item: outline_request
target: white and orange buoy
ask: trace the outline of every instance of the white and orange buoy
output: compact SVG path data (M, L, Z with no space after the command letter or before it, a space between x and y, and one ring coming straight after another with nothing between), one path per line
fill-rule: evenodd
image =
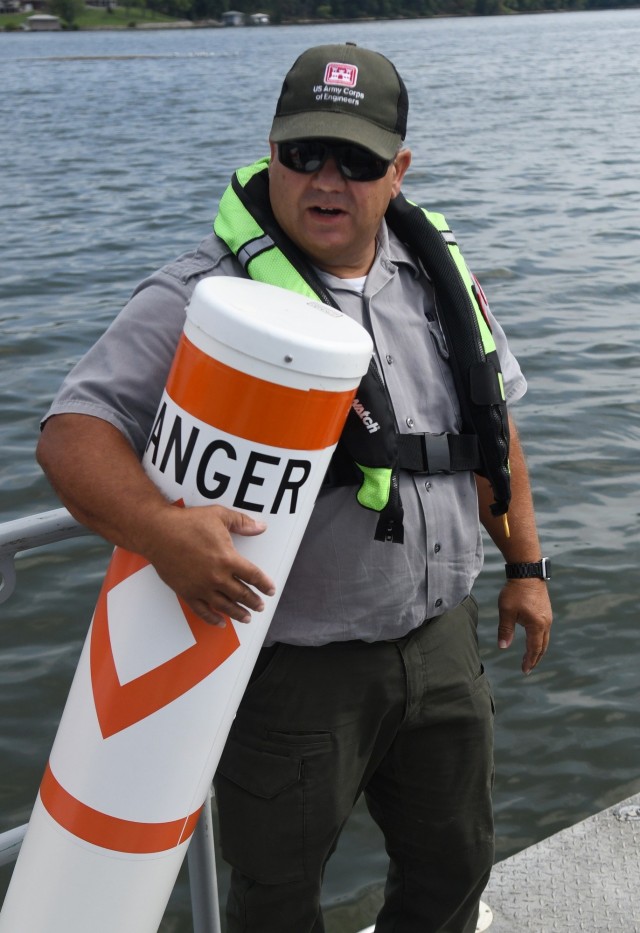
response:
M272 577L278 592L247 625L228 620L225 629L205 624L163 583L147 560L117 547L114 551L0 918L0 933L156 933L238 706L268 628L360 379L367 369L373 346L367 333L351 319L317 301L254 281L220 277L202 280L194 290L182 336L144 456L143 466L168 499L186 507L220 504L265 520L268 530L256 537L236 537L237 549Z

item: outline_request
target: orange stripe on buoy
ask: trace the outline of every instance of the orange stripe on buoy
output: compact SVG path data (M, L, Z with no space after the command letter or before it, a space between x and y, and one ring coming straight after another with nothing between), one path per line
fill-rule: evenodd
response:
M136 854L146 854L159 852L174 848L189 838L195 828L202 807L184 819L162 823L145 823L121 819L98 811L76 799L62 787L47 764L40 790L42 802L52 818L60 825L74 835L88 842L106 849Z
M318 390L301 390L272 383L236 370L206 355L182 334L167 383L167 392L177 405L198 419L227 433L269 446L303 450L321 450L336 444L356 390L333 392Z

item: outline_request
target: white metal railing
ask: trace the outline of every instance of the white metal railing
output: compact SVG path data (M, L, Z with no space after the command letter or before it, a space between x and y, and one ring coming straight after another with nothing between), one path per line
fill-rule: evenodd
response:
M17 553L68 538L91 534L91 531L77 522L65 508L53 510L0 524L0 603L7 601L14 591L16 583L15 558Z
M66 539L91 534L90 530L78 523L65 508L61 508L0 524L0 603L6 602L15 590L16 584L15 558L18 553ZM221 933L210 792L206 801L189 846L187 856L194 933ZM27 828L26 824L0 834L0 866L9 864L17 858Z

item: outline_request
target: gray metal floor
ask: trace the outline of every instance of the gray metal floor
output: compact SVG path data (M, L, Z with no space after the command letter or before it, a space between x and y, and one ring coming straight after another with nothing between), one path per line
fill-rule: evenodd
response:
M619 933L640 933L640 793L535 845L496 865L482 898L494 915L488 933Z

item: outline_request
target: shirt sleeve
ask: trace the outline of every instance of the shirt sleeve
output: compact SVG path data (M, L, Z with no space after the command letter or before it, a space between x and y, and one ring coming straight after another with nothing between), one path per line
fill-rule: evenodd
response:
M505 395L507 403L512 404L524 396L527 390L527 383L518 361L510 349L503 329L492 313L490 309L487 309L489 320L499 359L505 387Z
M90 415L109 422L127 438L138 454L142 456L162 394L185 320L186 308L197 281L206 276L220 274L239 275L230 254L214 256L210 250L187 254L149 277L137 287L128 303L105 332L65 378L42 422L56 414L71 413Z

